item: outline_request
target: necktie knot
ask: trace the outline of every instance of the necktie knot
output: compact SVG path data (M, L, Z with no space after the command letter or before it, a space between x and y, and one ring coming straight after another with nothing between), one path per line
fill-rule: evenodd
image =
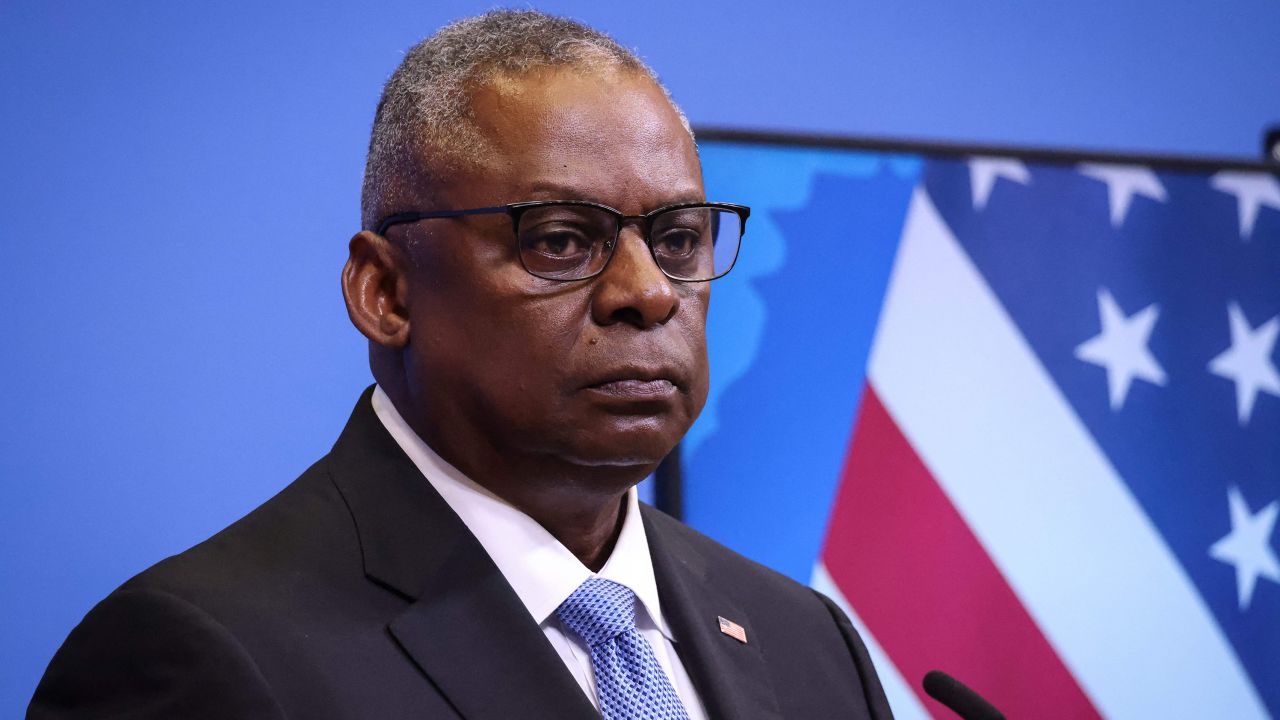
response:
M655 656L652 648L635 626L636 597L631 589L621 584L593 576L580 585L559 607L556 613L567 628L581 638L589 648L600 710L604 720L688 720L688 716L676 690Z
M559 607L556 611L562 622L590 646L606 641L634 628L636 596L627 586L594 576L581 584Z

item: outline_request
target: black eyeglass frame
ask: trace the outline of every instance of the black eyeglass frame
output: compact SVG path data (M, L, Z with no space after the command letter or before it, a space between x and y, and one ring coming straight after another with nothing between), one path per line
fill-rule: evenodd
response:
M629 221L642 222L645 242L658 269L669 279L679 282L708 282L724 276L734 268L741 246L741 242L751 210L748 206L730 203L707 202L697 203L680 203L660 207L642 215L627 215L612 207L591 201L579 200L543 200L518 202L504 205L469 209L418 212L414 211L393 214L380 221L375 232L384 237L386 230L396 225L414 223L420 220L454 218L473 215L506 214L511 218L513 235L517 244L516 254L525 270L536 277L561 282L574 282L591 279L603 273L611 259L623 225ZM519 248L518 228L521 216L531 209L549 206L579 206L600 209L612 215L616 221L616 230L608 246L608 257L598 270L584 277L568 279L542 276L529 269ZM695 280L673 276L661 266L654 251L651 233L653 218L665 212L692 208L704 208L732 212L739 216L739 227L738 248L731 263L724 271L710 278Z

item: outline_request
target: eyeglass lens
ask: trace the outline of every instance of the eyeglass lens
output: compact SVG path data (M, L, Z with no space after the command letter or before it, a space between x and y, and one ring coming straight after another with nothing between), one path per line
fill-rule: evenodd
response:
M550 205L531 208L521 214L516 231L522 263L530 273L547 279L571 280L589 277L601 271L610 256L619 228L617 217L605 209L576 205ZM687 281L703 281L713 279L729 271L736 259L742 229L740 216L733 211L702 207L670 209L650 218L650 243L654 259L662 271L672 278Z

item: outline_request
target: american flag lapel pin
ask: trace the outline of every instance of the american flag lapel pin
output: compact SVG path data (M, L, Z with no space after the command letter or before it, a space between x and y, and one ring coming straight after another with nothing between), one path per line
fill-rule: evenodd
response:
M740 625L721 616L717 616L720 631L724 634L735 639L741 643L746 644L747 640L745 629Z

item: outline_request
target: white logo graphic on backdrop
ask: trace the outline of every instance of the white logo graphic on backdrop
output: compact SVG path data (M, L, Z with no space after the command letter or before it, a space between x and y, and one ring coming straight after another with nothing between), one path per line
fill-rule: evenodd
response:
M1024 185L1031 183L1031 174L1022 162L1010 158L988 157L974 157L969 160L970 179L973 207L977 210L984 209L996 184L997 179L1001 178Z
M1113 411L1121 409L1134 379L1141 379L1163 387L1168 377L1147 346L1151 334L1159 315L1159 305L1151 304L1131 316L1126 316L1107 289L1103 288L1098 291L1098 302L1102 328L1101 333L1078 346L1075 353L1077 358L1106 368L1110 403Z
M1134 197L1138 195L1161 202L1167 202L1167 192L1155 174L1149 168L1138 166L1104 165L1098 164L1082 164L1079 169L1082 174L1107 184L1111 225L1117 228L1122 226L1126 218Z
M1235 566L1239 607L1243 611L1249 608L1259 577L1264 577L1280 584L1280 562L1270 544L1269 539L1274 529L1280 507L1280 501L1274 501L1255 514L1251 513L1238 487L1229 488L1228 500L1232 529L1230 533L1214 544L1209 551L1213 558Z
M1236 388L1238 419L1242 426L1249 423L1259 390L1280 397L1280 374L1270 358L1274 350L1280 328L1280 316L1274 317L1256 329L1252 329L1238 303L1231 303L1228 311L1232 346L1209 362L1208 369L1214 374L1234 381Z
M1280 211L1280 182L1273 176L1268 174L1247 172L1222 172L1213 176L1210 182L1211 187L1222 192L1234 195L1237 200L1240 238L1247 240L1251 238L1259 212L1262 205Z

